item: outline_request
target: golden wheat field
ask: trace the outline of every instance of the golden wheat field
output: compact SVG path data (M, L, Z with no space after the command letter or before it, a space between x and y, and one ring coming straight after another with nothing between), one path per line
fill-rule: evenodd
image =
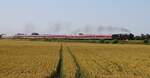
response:
M146 45L128 45L124 44L124 45L119 44L115 45L111 44L92 44L76 43L72 44L68 43L66 45L68 46L75 57L80 66L82 73L83 74L85 78L150 78L150 46Z
M59 47L58 43L50 43L40 42L22 41L17 41L5 40L1 40L0 43L0 78L43 78L50 75L52 72L53 71L55 70L57 62L59 58Z
M145 45L115 44L105 44L85 43L77 43L61 42L63 43L57 42L32 41L10 40L0 40L0 78L150 78L150 47L149 45Z

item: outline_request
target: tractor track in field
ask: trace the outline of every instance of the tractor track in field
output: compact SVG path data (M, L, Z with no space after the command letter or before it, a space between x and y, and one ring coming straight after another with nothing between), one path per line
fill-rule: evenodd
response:
M76 78L86 78L83 73L83 71L82 71L80 66L76 59L76 58L73 54L70 48L68 46L67 49L73 60L77 68L75 72L76 72L75 75Z
M56 70L52 72L50 76L44 77L47 78L64 78L63 71L63 60L64 62L63 56L64 58L63 53L63 46L61 45L59 52L59 61L58 61ZM76 59L76 58L73 54L70 48L68 46L67 49L72 58L74 63L75 63L76 67L77 67L75 71L75 78L86 78L83 73L79 64Z
M59 62L58 60L56 71L52 72L52 74L51 75L46 77L47 78L63 78L63 46L61 45L59 52Z

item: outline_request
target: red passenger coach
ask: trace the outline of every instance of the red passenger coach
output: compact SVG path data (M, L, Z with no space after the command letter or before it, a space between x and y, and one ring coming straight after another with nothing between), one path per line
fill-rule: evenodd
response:
M52 39L112 39L112 35L51 35L47 36L47 38Z

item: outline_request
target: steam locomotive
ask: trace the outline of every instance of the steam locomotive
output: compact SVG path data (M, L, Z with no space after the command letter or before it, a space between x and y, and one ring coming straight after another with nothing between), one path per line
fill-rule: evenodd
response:
M112 35L112 39L123 40L133 40L134 38L134 34L130 33L131 34L114 34Z

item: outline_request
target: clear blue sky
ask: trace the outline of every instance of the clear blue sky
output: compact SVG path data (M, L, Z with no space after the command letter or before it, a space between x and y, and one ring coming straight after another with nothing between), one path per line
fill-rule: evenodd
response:
M150 33L150 0L0 0L0 33L15 33L24 31L24 27L29 24L31 24L35 27L32 27L33 29L36 28L36 31L49 33L47 29L51 27L47 27L57 22L62 23L68 26L68 27L65 26L67 29L70 25L70 28L79 28L83 26L84 25L91 25L94 27L95 25L112 26L122 27L130 29L132 32L137 34L142 33Z

